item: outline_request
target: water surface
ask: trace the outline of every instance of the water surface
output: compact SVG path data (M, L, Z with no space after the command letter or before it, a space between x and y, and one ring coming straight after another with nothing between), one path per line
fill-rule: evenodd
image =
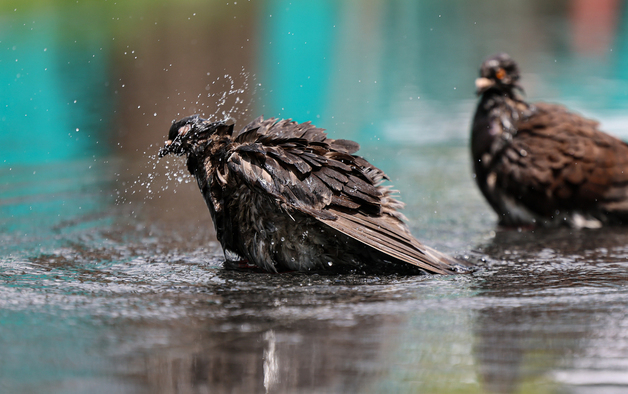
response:
M628 234L622 227L597 230L525 230L496 228L494 215L473 184L466 138L474 105L473 81L483 57L505 49L520 61L528 97L560 102L600 120L604 129L627 138L626 12L623 2L610 1L589 10L587 2L410 1L230 2L163 2L17 2L1 6L0 55L0 126L0 391L16 393L327 392L534 392L615 393L628 389L628 246ZM197 112L216 119L232 115L240 125L260 114L313 121L335 137L356 139L362 146L361 154L386 171L400 192L412 232L428 245L478 263L478 272L457 277L273 274L227 271L204 203L178 158L155 159L172 119Z

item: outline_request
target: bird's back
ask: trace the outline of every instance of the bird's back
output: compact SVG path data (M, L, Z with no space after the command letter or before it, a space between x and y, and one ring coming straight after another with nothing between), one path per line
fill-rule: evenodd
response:
M531 108L531 113L512 122L515 132L503 147L495 152L487 171L488 183L493 183L498 196L492 196L503 202L509 195L511 201L528 210L537 221L553 224L562 221L585 220L579 224L588 227L596 227L602 223L625 221L628 211L628 145L621 141L599 130L597 122L583 117L559 105L536 102ZM519 224L510 218L515 223L509 223L508 213L504 213L506 224ZM511 206L502 205L502 209L516 210Z
M308 123L299 124L293 121L258 118L233 136L232 141L226 148L225 163L214 178L223 200L213 205L227 207L224 211L235 235L230 235L233 244L223 246L267 269L328 269L337 262L362 268L387 267L393 271L409 264L427 272L442 273L453 273L462 263L422 244L411 235L398 209L404 205L395 199L392 191L380 184L386 176L382 171L355 154L360 146L352 141L328 139L324 131Z

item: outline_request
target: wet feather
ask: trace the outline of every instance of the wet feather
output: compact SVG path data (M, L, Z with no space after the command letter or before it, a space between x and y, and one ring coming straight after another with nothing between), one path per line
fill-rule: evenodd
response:
M603 224L628 224L628 188L624 174L628 172L628 144L599 130L599 123L572 112L560 105L544 103L527 104L519 93L517 64L506 54L498 54L488 59L481 68L481 77L491 81L479 92L481 96L472 125L472 153L476 180L482 192L494 210L498 213L501 223L507 225L537 225L552 226L563 225L597 227ZM501 74L503 79L497 78L498 69L509 70ZM491 133L499 129L501 133ZM627 201L623 205L617 201Z
M325 270L371 272L421 272L451 274L468 265L423 245L411 235L399 210L404 205L394 197L394 192L380 184L386 174L355 154L360 145L351 141L329 139L324 131L308 123L299 124L294 121L257 118L237 133L225 132L229 128L220 123L211 123L192 116L180 121L172 127L192 127L180 145L188 159L188 168L196 177L215 224L217 235L227 257L238 256L263 269L274 272L285 270ZM221 131L220 138L215 138L212 129ZM159 155L170 153L166 145Z

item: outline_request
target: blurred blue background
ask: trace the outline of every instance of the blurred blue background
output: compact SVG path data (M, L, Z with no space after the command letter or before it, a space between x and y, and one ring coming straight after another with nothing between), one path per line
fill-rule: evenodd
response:
M195 113L214 118L234 117L241 125L259 115L309 121L328 130L333 137L354 139L364 147L363 154L389 172L396 169L389 156L403 147L465 146L475 102L473 81L484 57L499 51L508 51L521 65L525 90L531 99L558 101L602 122L603 129L625 139L628 135L625 125L628 93L628 36L624 3L616 0L530 1L518 2L486 1L301 1L169 2L90 0L86 1L6 1L1 6L0 64L1 97L0 118L0 176L5 181L6 198L32 194L29 181L54 188L80 186L68 179L63 187L46 175L43 181L31 166L59 167L57 177L77 165L79 173L86 167L96 178L117 183L115 201L147 205L146 195L159 197L149 204L164 203L160 210L175 211L181 198L198 199L192 187L174 197L172 191L165 192L158 168L147 168L147 158L156 151L173 119ZM75 213L77 205L72 203L56 220ZM411 186L400 185L403 196L416 194ZM194 218L198 215L179 212L171 214ZM38 205L29 205L29 211L38 210ZM379 149L391 152L369 154ZM191 206L201 210L202 202ZM21 225L11 221L9 228Z
M289 295L251 305L250 299L273 291L257 282L278 280L279 286L299 294L300 285L267 277L225 278L209 215L194 183L189 181L178 158L155 160L172 120L198 112L215 120L233 116L240 127L259 115L313 122L335 138L354 139L362 145L361 154L386 171L401 194L414 235L451 254L466 255L495 235L495 217L472 183L467 140L475 106L474 81L483 58L502 50L519 62L528 98L560 103L600 121L604 130L628 140L628 12L625 1L613 0L447 0L319 0L315 1L241 0L235 1L149 0L6 0L0 3L0 356L0 392L201 392L199 388L262 391L282 382L283 390L356 391L370 387L387 391L477 392L548 391L572 382L573 365L558 362L560 355L577 353L580 336L556 350L546 331L534 331L517 352L538 356L519 357L506 373L490 375L481 365L504 362L493 354L512 354L510 344L491 350L473 350L472 343L486 344L499 329L480 329L493 320L519 327L519 318L493 319L481 282L398 282L342 288L338 294L304 299L288 313ZM261 363L278 340L296 360L301 350L326 351L337 360L326 369L316 360L297 365L311 372L314 380L276 380ZM350 326L330 309L324 320L312 319L311 306L353 297L360 294L347 312L360 322ZM214 352L225 364L223 377L195 379L195 370L211 370L198 355ZM298 347L300 334L334 339L317 349ZM548 327L572 327L568 334L587 332L577 312L577 323L550 320ZM282 327L283 331L241 318L258 314ZM383 301L382 309L371 309L358 298L365 295ZM441 336L453 326L459 335L447 336L451 348L440 343ZM427 301L452 301L450 313ZM230 339L233 334L253 349L249 353ZM254 372L244 376L234 365L250 365ZM370 373L372 387L352 378ZM347 351L337 350L333 341L352 344ZM407 303L387 304L390 293ZM233 303L233 315L215 306ZM534 322L537 315L524 315L523 322ZM620 328L625 319L610 320ZM616 332L601 338L616 340ZM289 369L282 376L297 376Z
M622 113L626 107L628 69L625 12L622 1L529 1L513 3L494 1L467 2L463 1L348 1L286 2L282 1L196 2L99 1L47 1L4 2L2 6L2 106L0 114L4 165L44 163L71 158L124 154L160 141L164 127L171 119L195 112L218 117L227 114L244 123L258 114L312 121L338 135L358 140L363 144L465 143L474 105L473 82L482 59L498 51L507 51L522 65L523 83L530 98L564 102L607 123L607 130L622 134Z

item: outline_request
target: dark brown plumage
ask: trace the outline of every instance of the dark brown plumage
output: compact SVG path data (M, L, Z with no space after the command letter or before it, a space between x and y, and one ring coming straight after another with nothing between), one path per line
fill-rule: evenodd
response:
M412 236L397 209L402 207L388 188L380 185L386 175L361 157L353 155L360 147L353 141L328 139L324 131L308 123L298 124L294 121L257 118L236 134L232 125L204 120L195 115L173 123L166 144L160 151L160 157L170 153L187 156L187 168L196 179L210 211L221 244L228 262L246 261L268 271L275 272L288 270L305 271L331 270L343 272L393 272L414 273L423 272L447 274L463 270L464 264L422 244Z
M499 217L500 223L506 225L539 225L546 226L567 225L575 227L599 227L604 224L628 224L628 145L620 140L600 131L596 122L569 111L560 105L542 103L528 104L521 98L518 65L507 55L502 53L489 58L483 63L476 83L477 91L481 96L472 125L471 147L476 181L482 192Z

